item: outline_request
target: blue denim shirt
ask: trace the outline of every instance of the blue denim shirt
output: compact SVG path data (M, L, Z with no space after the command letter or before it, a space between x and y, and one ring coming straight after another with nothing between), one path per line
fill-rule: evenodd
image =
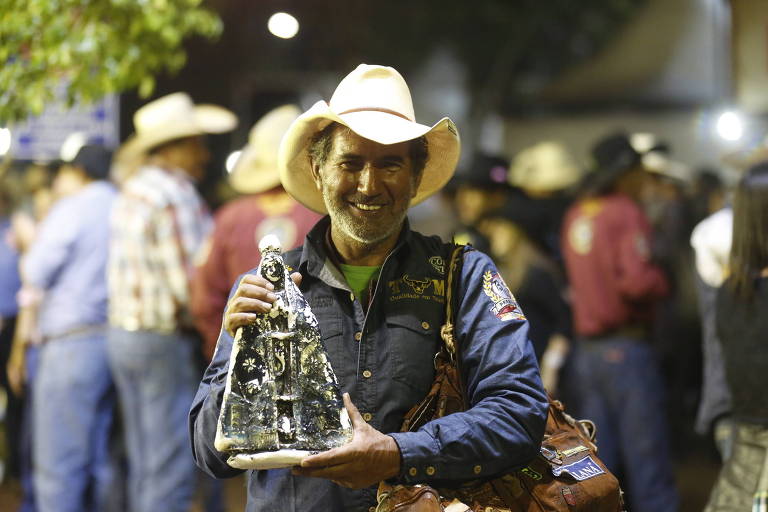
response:
M43 221L39 233L22 262L22 272L25 282L46 292L38 315L41 335L48 337L55 337L81 327L105 324L107 308L106 268L109 240L109 220L116 191L112 185L105 181L94 181L71 196L63 198L56 202Z
M437 237L426 237L405 227L396 246L383 265L368 313L354 297L339 270L328 258L323 243L330 221L326 216L309 233L303 247L285 254L286 263L302 274L301 288L320 324L323 341L343 392L349 392L353 402L374 428L392 435L402 452L400 482L411 483L458 481L493 475L526 463L536 454L543 435L547 405L532 347L527 337L528 325L510 297L505 301L495 265L483 252L466 250L459 286L460 305L456 314L456 333L460 348L463 373L471 406L470 410L432 421L416 432L398 433L405 413L427 395L434 377L433 359L440 346L439 330L444 320L445 280L447 248ZM359 490L345 489L325 480L294 476L287 470L249 471L247 511L367 511L376 504L375 487ZM213 446L233 337L222 331L213 360L205 374L190 412L190 427L195 459L200 467L215 477L230 477L242 472L226 465L227 455L216 451Z

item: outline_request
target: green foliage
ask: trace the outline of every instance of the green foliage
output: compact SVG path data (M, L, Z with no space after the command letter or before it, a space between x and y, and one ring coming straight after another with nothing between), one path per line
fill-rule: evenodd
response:
M151 95L155 85L155 76L162 71L176 72L185 64L186 54L181 44L184 38L195 35L213 38L222 32L222 22L216 14L200 6L201 0L0 0L0 121L0 125L24 119L30 115L39 114L54 97L58 88L65 88L67 102L98 100L106 94L138 87L141 96Z

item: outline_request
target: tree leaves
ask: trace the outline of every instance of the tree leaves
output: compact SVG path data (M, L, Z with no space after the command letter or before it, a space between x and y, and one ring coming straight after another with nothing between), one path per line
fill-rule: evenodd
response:
M181 43L185 38L196 35L214 39L222 32L222 22L216 14L200 6L200 0L54 0L3 0L4 6L0 14L0 126L42 112L48 102L54 99L56 90L64 84L68 103L96 101L106 94L138 87L141 97L149 96L155 88L155 76L162 71L176 72L185 64L187 58Z

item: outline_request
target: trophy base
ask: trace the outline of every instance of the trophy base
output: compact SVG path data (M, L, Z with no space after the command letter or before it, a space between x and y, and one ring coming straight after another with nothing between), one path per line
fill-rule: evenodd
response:
M240 454L228 457L227 464L232 467L239 469L273 469L290 467L299 465L304 458L316 452L301 450L286 449L270 452L264 452L249 454Z

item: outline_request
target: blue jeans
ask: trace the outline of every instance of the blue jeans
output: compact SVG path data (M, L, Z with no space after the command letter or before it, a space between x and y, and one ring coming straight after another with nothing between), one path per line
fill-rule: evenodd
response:
M108 451L109 436L114 414L114 391L106 355L105 333L91 334L50 340L41 347L38 371L35 381L33 413L35 492L37 507L41 512L83 512L104 510L113 483Z
M133 512L187 512L191 506L196 480L196 467L192 457L187 427L187 415L198 385L199 377L195 366L193 340L181 334L166 335L147 331L133 332L110 328L108 335L108 355L117 388L123 417L129 465L129 503Z
M643 340L617 336L582 341L576 356L580 399L580 410L582 417L593 420L597 427L597 442L600 457L612 472L623 474L628 493L629 509L634 512L653 512L676 511L678 507L678 494L675 486L668 439L663 382L651 348Z

